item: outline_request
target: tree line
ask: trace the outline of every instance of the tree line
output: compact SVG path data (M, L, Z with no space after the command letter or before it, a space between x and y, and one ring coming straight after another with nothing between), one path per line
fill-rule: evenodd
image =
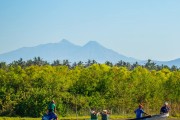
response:
M137 108L138 104L143 104L146 112L152 114L158 114L160 108L166 100L169 102L171 109L171 115L176 116L180 116L180 70L175 66L170 67L163 65L160 66L149 60L144 65L140 65L137 63L131 64L126 62L120 61L118 63L114 64L108 61L103 64L99 64L94 60L89 60L85 63L79 62L71 64L67 59L62 61L57 60L52 63L43 60L39 57L30 60L24 61L21 59L8 64L4 62L0 62L0 116L6 116L39 117L46 112L48 103L53 99L56 101L57 109L57 113L62 116L67 116L76 114L81 115L88 115L90 109L99 110L106 109L110 110L112 114L133 114L134 109Z
M18 60L12 62L8 64L5 62L1 62L0 60L0 68L2 68L8 66L16 66L18 65L22 67L22 68L34 65L44 66L42 65L60 66L68 66L69 68L73 68L77 66L81 66L86 67L91 66L93 64L100 64L94 60L89 60L86 62L82 62L82 61L71 63L70 61L66 60L55 60L51 63L48 62L39 57L34 57L32 61L32 59L25 61L21 58ZM105 64L112 67L114 66L121 67L125 67L129 70L132 70L138 66L141 66L149 70L160 70L164 68L166 68L170 70L171 71L175 71L180 69L176 66L174 65L170 66L164 65L158 65L150 59L148 59L147 62L142 65L137 62L133 63L125 62L121 60L116 63L113 64L112 62L108 61L105 62L104 64Z

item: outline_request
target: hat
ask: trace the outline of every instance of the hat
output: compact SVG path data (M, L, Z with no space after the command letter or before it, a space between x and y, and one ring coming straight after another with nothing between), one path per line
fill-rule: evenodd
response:
M103 112L107 112L107 110L103 110Z
M166 105L168 105L168 102L163 103Z
M90 111L93 113L95 113L95 111Z

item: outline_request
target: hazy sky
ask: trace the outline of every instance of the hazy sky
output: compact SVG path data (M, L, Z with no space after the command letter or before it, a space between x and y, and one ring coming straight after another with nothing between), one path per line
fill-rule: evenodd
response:
M158 60L170 60L180 58L180 0L0 0L0 54L4 53L23 47L30 47L42 44L59 42L64 38L75 44L82 46L91 40L97 41L102 45L119 53L129 57L133 57L137 59L145 60L149 59Z

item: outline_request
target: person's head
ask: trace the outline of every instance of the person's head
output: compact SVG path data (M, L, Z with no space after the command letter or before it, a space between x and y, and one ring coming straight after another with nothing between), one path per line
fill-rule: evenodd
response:
M50 102L55 103L55 101L53 100Z
M140 104L139 103L139 108L143 108L144 107Z

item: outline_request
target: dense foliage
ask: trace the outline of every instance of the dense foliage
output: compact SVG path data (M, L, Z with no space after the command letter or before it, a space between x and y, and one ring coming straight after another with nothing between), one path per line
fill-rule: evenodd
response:
M128 63L121 61L115 64L108 61L104 64L99 64L95 61L89 61L83 65L83 62L74 63L71 65L66 59L61 63L58 59L51 64L39 58L34 58L34 60L23 61L22 59L13 62L9 64L2 62L0 64L0 116L23 116L38 117L45 113L47 108L47 104L53 99L56 101L57 109L57 113L62 116L68 116L76 113L79 115L87 115L90 109L101 110L106 109L110 110L112 114L133 114L134 109L141 103L144 105L144 108L148 113L153 114L159 113L160 107L163 105L164 101L168 101L171 108L171 115L176 116L180 114L180 72L178 68L174 66L170 68L166 66L158 66L150 60L144 65L140 65L136 63L132 65Z

